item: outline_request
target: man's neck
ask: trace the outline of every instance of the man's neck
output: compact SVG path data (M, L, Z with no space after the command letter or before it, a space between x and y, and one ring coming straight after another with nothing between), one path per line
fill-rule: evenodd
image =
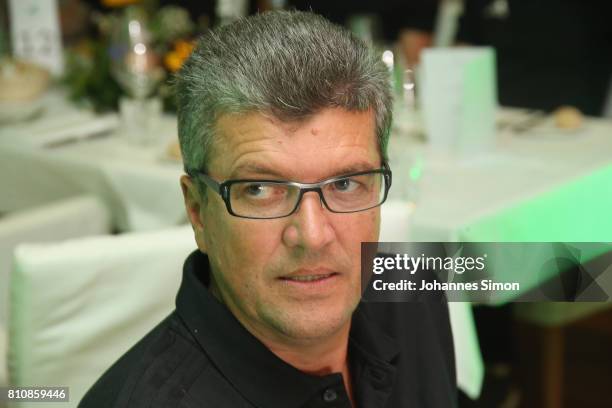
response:
M307 374L321 376L336 373L342 373L345 388L353 406L355 406L352 390L351 378L348 361L348 347L350 327L350 321L334 334L323 339L313 339L296 341L287 339L270 339L258 332L254 327L250 327L241 321L245 328L268 348L275 355L290 365ZM225 303L211 275L211 283L209 290L221 303Z
M333 373L343 372L347 364L348 348L349 324L334 335L323 340L304 341L294 344L287 342L278 342L265 339L258 339L276 355L283 360L303 372L314 375L325 375Z
M347 325L337 336L324 342L314 342L311 344L301 344L293 346L289 346L285 344L274 344L264 340L260 339L276 356L297 369L307 374L321 376L336 373L342 373L344 385L353 407L355 407L353 395L352 382L348 361L348 344L350 325Z

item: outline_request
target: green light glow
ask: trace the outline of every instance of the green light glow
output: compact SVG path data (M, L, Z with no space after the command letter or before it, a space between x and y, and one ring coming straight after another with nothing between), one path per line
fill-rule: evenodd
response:
M422 173L422 169L421 166L417 165L410 169L410 179L413 181L418 181L421 177Z
M612 165L553 189L532 199L525 200L465 227L460 233L461 240L468 241L513 242L612 242Z

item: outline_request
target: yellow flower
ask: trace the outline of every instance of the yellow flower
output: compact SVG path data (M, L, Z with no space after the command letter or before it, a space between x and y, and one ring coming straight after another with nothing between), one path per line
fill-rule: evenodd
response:
M175 72L179 70L184 62L189 56L193 50L194 46L195 46L194 42L190 42L182 40L178 40L174 45L174 49L166 54L164 58L164 62L166 66L171 72Z
M108 7L119 7L126 6L132 4L138 3L141 1L139 0L101 0L102 5Z
M175 51L183 58L188 58L195 46L194 42L190 41L189 42L184 40L178 40L175 44Z
M184 59L179 56L176 52L170 52L166 54L164 58L164 62L167 67L171 72L175 72L179 70L181 67L184 61Z

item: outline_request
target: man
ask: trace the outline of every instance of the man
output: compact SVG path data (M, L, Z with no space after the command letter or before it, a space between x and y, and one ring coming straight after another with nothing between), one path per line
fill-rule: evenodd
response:
M360 244L378 239L381 205L392 182L385 151L391 120L391 99L386 67L366 46L337 25L311 13L277 12L253 16L221 28L202 38L180 73L177 84L179 99L179 133L186 172L181 181L187 211L199 249L187 259L175 311L115 364L84 397L80 407L301 407L453 407L456 393L452 349L446 305L440 301L429 304L360 304Z

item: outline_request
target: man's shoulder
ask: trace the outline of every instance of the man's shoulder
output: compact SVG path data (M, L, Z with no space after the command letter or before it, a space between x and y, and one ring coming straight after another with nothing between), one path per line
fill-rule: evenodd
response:
M131 407L150 406L153 402L163 401L179 407L186 394L186 384L195 381L200 371L206 369L210 362L184 326L175 312L173 312L114 363L90 389L80 403L78 408L115 407Z

